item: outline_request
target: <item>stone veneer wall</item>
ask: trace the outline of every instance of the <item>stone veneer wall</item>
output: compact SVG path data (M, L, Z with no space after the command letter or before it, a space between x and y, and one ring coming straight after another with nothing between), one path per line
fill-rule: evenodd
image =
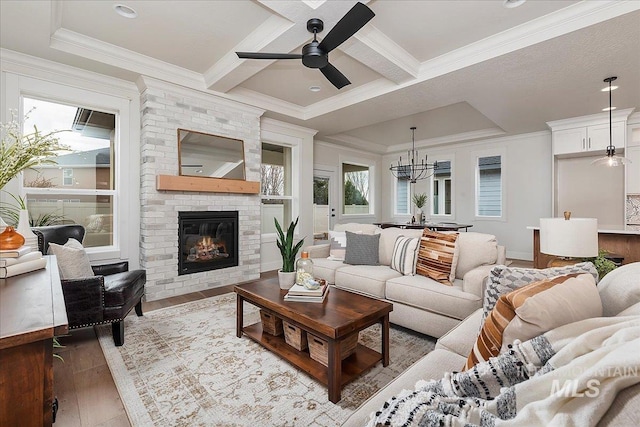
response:
M244 140L246 180L259 181L261 157L260 120L263 110L220 98L206 93L192 90L144 77L138 83L141 93L141 211L140 264L147 272L146 299L150 301L259 278L260 270L260 199L257 195L219 193L156 191L156 176L160 174L169 175L178 175L177 129L182 128ZM229 268L178 276L178 211L239 211L239 266Z

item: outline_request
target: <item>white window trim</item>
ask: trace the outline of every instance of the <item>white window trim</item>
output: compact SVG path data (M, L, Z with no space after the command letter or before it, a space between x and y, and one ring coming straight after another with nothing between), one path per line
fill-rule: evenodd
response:
M284 196L266 195L260 195L262 206L262 200L291 200L291 207L292 219L299 217L300 208L299 203L299 199L300 185L299 180L295 178L300 176L300 157L301 146L302 140L295 138L278 138L278 134L282 137L285 135L263 131L263 137L261 143L266 143L289 148L291 151L291 195ZM262 243L275 242L277 239L277 233L264 233L260 235ZM294 237L298 239L300 225L297 226ZM289 224L282 224L285 229Z
M134 179L131 172L133 167L138 168L131 160L138 159L137 149L138 145L133 143L136 133L132 126L139 113L132 108L130 99L98 92L89 89L70 86L65 84L47 81L6 72L5 81L6 89L3 101L4 115L7 116L9 108L17 110L20 118L24 115L22 97L27 97L104 111L116 115L115 162L117 172L115 176L115 190L108 190L114 193L113 204L114 213L113 234L113 245L86 249L91 261L105 262L125 259L129 260L131 254L137 255L137 246L133 245L133 239L127 239L136 228L131 218L138 218L140 214L135 214L127 207L136 204L131 201L138 198L137 191L130 188ZM27 191L20 175L17 186L17 193L24 197ZM58 193L70 193L74 190L62 187L54 191ZM37 194L41 189L28 189L29 193ZM132 267L138 266L138 260L133 260ZM135 242L139 241L136 234Z
M366 219L375 218L375 210L376 212L375 187L376 165L375 161L369 159L357 158L352 156L340 155L339 158L338 177L339 181L339 193L338 197L339 205L339 216L353 220L360 218ZM346 163L358 166L369 167L369 212L366 214L344 214L344 186L343 181L344 177L342 165Z
M438 220L439 219L445 219L451 221L456 218L456 171L457 173L455 154L451 153L449 154L445 154L431 155L429 161L430 162L451 161L451 214L435 214L433 211L433 183L435 174L429 178L429 190L427 204L428 202L429 208L430 218Z
M393 190L393 216L402 218L405 217L410 217L412 214L412 208L413 204L412 203L413 191L412 184L408 182L408 199L407 203L408 213L397 212L398 199L397 186L398 178L392 175L392 182L391 186Z
M507 158L505 149L491 149L475 152L473 157L474 179L474 219L480 221L494 221L507 222L507 217L506 209L507 203L506 180L505 178L507 174ZM478 214L478 202L479 180L479 158L484 157L490 157L493 156L501 156L501 216L486 216Z
M69 186L73 186L73 181L74 177L73 168L63 168L62 171L62 179L63 187ZM71 173L70 177L66 177L65 175L65 171L71 171ZM66 178L70 178L71 179L71 183L70 184L66 184L65 181Z

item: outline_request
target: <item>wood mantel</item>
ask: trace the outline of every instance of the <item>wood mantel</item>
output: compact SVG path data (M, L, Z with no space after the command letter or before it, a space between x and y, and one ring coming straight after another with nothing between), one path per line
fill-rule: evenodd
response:
M185 176L157 175L156 189L166 191L180 191L203 192L234 193L255 194L259 194L260 190L260 182L230 179L210 178Z

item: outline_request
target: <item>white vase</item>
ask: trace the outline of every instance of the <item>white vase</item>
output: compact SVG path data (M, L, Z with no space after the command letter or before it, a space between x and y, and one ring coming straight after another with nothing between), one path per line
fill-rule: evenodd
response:
M287 290L291 288L295 282L296 272L283 272L280 270L278 270L278 275L280 288L283 289Z
M19 221L17 226L16 231L20 234L25 238L24 246L31 246L34 250L38 250L38 240L36 235L32 232L29 221L29 212L25 209L21 209L19 213Z

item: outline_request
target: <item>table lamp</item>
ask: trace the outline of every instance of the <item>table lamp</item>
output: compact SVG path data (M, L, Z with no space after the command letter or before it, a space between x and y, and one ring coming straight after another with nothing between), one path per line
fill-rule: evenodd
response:
M540 218L540 252L546 254L555 256L560 258L554 258L549 261L547 267L556 267L570 265L580 262L582 258L590 258L598 256L598 243L597 218L570 218L571 212L565 212L565 218Z

